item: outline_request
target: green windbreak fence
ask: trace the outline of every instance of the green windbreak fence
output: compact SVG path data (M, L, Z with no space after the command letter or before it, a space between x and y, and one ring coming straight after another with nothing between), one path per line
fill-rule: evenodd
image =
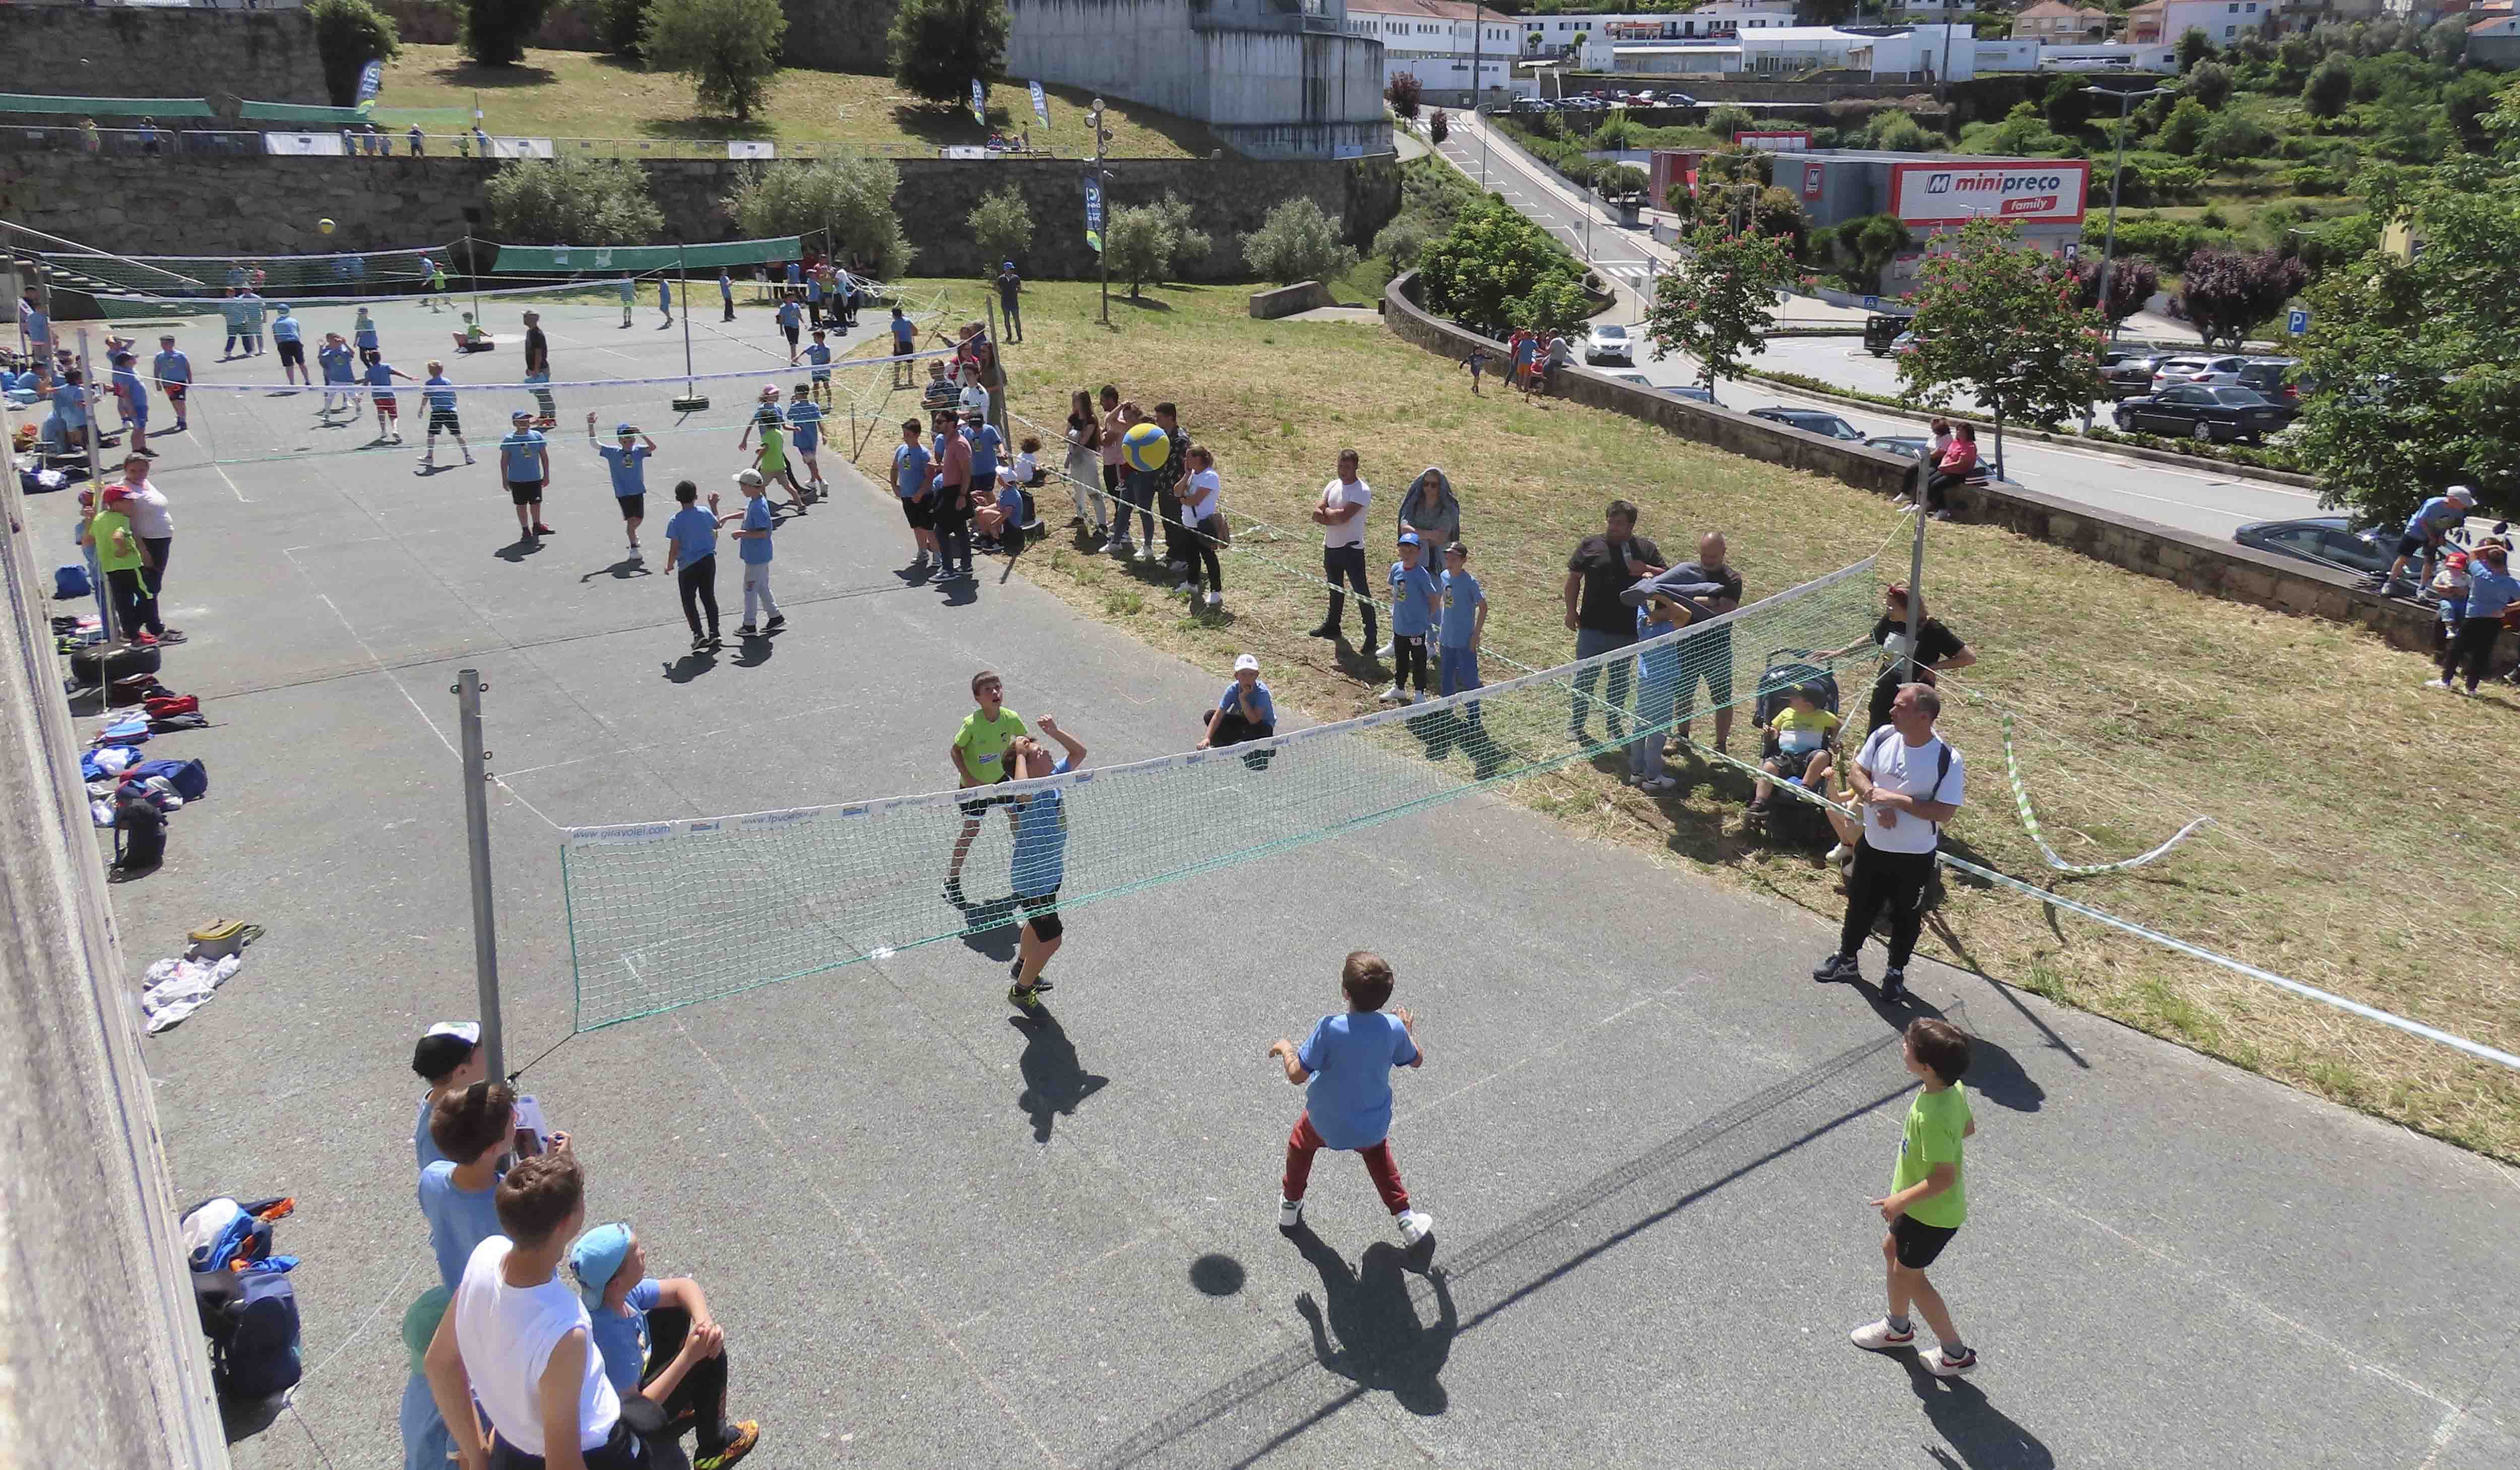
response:
M460 129L469 123L472 115L464 109L400 109L379 106L374 102L356 107L337 107L248 101L241 104L240 114L245 121L306 124L336 127L357 126L371 123L406 127L416 124L426 128Z
M175 118L212 118L216 115L205 99L93 97L0 93L0 114L53 114L124 117L148 117L159 120Z
M551 275L589 271L631 272L767 263L797 259L803 251L798 238L793 236L759 240L670 245L629 245L586 246L500 245L492 274Z

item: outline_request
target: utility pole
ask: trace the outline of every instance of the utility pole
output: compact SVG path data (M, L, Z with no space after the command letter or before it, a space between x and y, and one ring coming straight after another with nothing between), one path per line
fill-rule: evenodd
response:
M1486 13L1483 5L1474 0L1471 20L1474 41L1470 95L1470 110L1473 122L1478 120L1482 89L1484 24ZM1482 138L1482 156L1480 185L1484 193L1484 166L1485 156L1484 138Z
M2088 86L2082 89L2086 94L2101 96L2116 95L2121 103L2121 120L2117 135L2108 216L2104 236L2104 254L2097 280L2099 308L2107 320L2114 246L2114 237L2132 104L2135 100L2175 94L2177 86L2151 88L2140 92ZM2112 319L2109 324L2110 335L2116 335L2116 324Z
M1090 114L1095 140L1092 199L1095 218L1091 222L1098 238L1097 252L1101 275L1101 312L1098 324L1108 327L1108 275L1107 250L1102 247L1101 237L1106 233L1108 209L1106 186L1109 178L1103 167L1106 146L1109 136L1104 124L1104 102L1098 96L1092 102Z

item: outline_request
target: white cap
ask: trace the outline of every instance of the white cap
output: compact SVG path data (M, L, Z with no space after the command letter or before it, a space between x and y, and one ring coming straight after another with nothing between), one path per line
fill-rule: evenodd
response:
M432 1024L424 1034L425 1038L443 1036L455 1037L469 1045L477 1045L481 1036L481 1027L477 1021L442 1021Z
M2477 499L2475 491L2470 487L2463 485L2454 485L2448 488L2445 493L2448 498L2460 500L2471 506L2475 504Z
M757 469L747 468L731 477L740 485L748 488L763 486L766 482L764 477Z
M1247 652L1238 655L1234 662L1234 671L1238 673L1244 671L1258 672L1260 666L1256 655Z

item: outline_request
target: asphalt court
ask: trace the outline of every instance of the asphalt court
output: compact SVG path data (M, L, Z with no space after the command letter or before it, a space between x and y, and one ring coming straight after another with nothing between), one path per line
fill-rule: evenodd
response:
M235 1447L242 1467L391 1465L403 1364L393 1326L430 1269L410 1189L411 1039L430 1020L473 1013L452 684L460 666L484 675L509 1060L588 1159L597 1217L633 1220L662 1271L698 1274L731 1334L737 1411L765 1425L757 1465L2508 1465L2520 1456L2520 1183L2509 1171L1955 969L1921 965L1915 990L1981 1036L1969 1225L1936 1272L1986 1366L1957 1384L1851 1349L1843 1332L1880 1311L1876 1215L1908 1092L1891 1012L1805 978L1835 918L1735 895L1486 796L1076 913L1046 1021L1014 1019L1002 1002L1010 935L984 934L573 1037L555 826L703 816L935 787L973 668L1001 669L1017 711L1056 714L1107 764L1182 748L1225 675L1162 658L1015 579L952 590L903 577L910 538L875 488L828 464L834 497L779 530L777 578L790 629L761 646L693 658L668 580L627 560L603 478L563 391L549 541L525 554L489 467L416 476L417 446L210 467L171 436L157 475L178 517L167 683L202 694L215 727L160 742L209 761L214 796L173 820L168 869L114 895L134 965L178 949L183 929L230 913L270 929L217 1002L149 1047L178 1195L291 1192L309 1374L290 1414ZM1261 1051L1334 1004L1338 957L1362 946L1392 958L1430 1061L1400 1080L1394 1144L1411 1190L1439 1223L1431 1264L1405 1256L1353 1159L1321 1160L1305 1235L1273 1228L1277 1165L1300 1100ZM720 487L742 462L724 432L663 436L650 495L682 474ZM785 364L751 312L700 371ZM554 333L560 379L617 351L601 320ZM59 496L29 505L46 542L68 549L71 508ZM788 922L730 887L728 922ZM385 340L446 328L395 306ZM189 340L205 381L270 362L222 366Z

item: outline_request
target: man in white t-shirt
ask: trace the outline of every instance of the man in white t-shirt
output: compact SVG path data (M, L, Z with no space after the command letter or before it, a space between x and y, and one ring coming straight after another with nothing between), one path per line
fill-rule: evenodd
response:
M1348 448L1340 452L1337 477L1326 484L1311 518L1325 528L1324 576L1330 586L1328 609L1323 624L1310 632L1313 637L1336 640L1340 637L1345 600L1342 578L1354 588L1360 601L1364 625L1363 648L1370 651L1378 646L1375 609L1368 588L1364 548L1365 512L1371 500L1371 486L1360 477L1359 452Z
M1956 814L1963 801L1964 772L1960 755L1941 740L1933 728L1940 711L1940 696L1930 685L1908 684L1893 698L1890 724L1872 733L1849 766L1848 782L1863 810L1862 830L1847 882L1848 901L1837 949L1813 972L1816 982L1862 981L1857 956L1877 915L1887 907L1890 920L1889 964L1880 986L1881 1000L1895 1003L1906 999L1904 970L1921 929L1923 897L1935 867L1941 825Z
M621 1421L621 1403L591 1340L591 1321L579 1294L559 1277L560 1263L584 1224L584 1175L572 1153L555 1152L521 1159L500 1182L494 1202L504 1234L490 1236L473 1250L424 1361L432 1396L454 1439L463 1470L495 1470L546 1465L552 1470L647 1470L652 1461L646 1444ZM476 1397L493 1429L492 1443L485 1447L472 1406Z

